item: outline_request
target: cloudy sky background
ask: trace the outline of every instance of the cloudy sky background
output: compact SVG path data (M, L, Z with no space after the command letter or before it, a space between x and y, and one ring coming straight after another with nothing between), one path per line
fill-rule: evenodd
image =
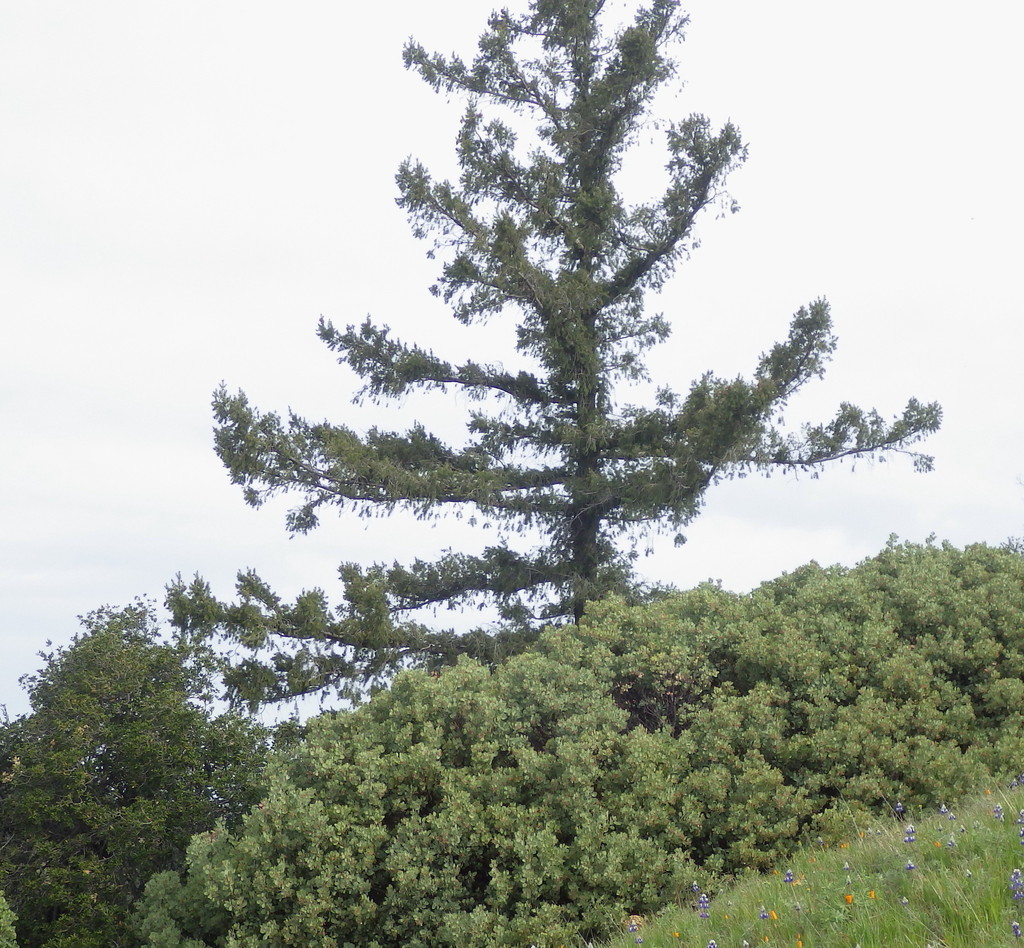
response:
M464 404L452 398L411 399L390 413L352 407L355 382L313 335L320 314L343 326L370 313L402 336L454 357L507 352L510 330L499 325L466 333L425 290L436 273L394 202L396 165L411 152L442 173L450 164L460 105L435 95L400 63L401 46L411 34L429 48L472 52L489 4L406 0L360 7L312 0L292 4L41 0L0 5L0 604L0 700L13 715L28 709L17 678L38 668L44 642L66 643L83 612L143 595L158 599L174 575L200 573L225 597L239 568L254 567L285 596L317 584L337 599L336 567L341 560L387 561L477 545L469 527L327 518L316 533L289 540L282 524L287 502L256 511L245 506L211 449L210 393L221 380L248 393L256 406L345 422L405 427L414 417L457 438ZM673 322L674 335L650 360L657 381L681 384L709 368L724 376L749 371L802 304L824 294L831 302L840 345L827 377L793 404L787 421L821 420L844 398L895 415L911 395L943 403L945 426L925 448L937 458L934 474L916 475L907 459L839 466L817 478L752 478L715 488L680 550L658 538L645 575L687 587L712 577L739 591L813 559L850 565L877 552L892 533L917 542L933 533L958 545L1024 533L1024 426L1020 375L1022 218L1019 43L1024 7L996 0L958 6L932 0L869 0L854 7L808 0L693 0L687 41L678 51L683 88L658 103L665 118L697 111L740 125L751 157L730 184L743 212L701 226L702 245L653 304ZM640 156L625 187L643 188L652 158Z

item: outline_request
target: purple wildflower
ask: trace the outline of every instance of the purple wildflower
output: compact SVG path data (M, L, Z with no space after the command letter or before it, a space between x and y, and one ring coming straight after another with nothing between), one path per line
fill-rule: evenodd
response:
M1004 820L1004 812L1002 806L997 804L993 808L993 815L996 820L1003 822Z
M702 893L698 899L698 913L700 918L709 918L710 915L709 910L710 900L706 893Z
M1024 900L1024 877L1020 868L1012 870L1010 877L1009 887L1014 900Z
M792 870L788 869L785 874L783 881L788 884L794 883L794 874Z

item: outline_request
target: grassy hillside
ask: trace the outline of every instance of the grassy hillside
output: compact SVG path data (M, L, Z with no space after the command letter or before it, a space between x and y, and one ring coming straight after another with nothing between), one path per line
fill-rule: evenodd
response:
M851 819L849 841L832 847L823 844L807 847L766 874L750 874L717 891L701 892L697 887L685 904L670 908L658 918L623 920L624 934L610 943L608 948L680 948L755 948L760 945L817 948L845 946L865 948L975 948L979 946L1024 945L1024 781L1024 774L1005 788L988 788L966 803L925 812L887 812L870 824Z

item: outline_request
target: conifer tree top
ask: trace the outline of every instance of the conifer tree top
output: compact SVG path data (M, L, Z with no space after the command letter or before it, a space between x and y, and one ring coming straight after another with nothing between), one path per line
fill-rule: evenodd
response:
M351 694L406 663L447 662L460 652L495 657L523 647L544 622L579 619L587 601L615 592L643 596L628 539L653 528L683 528L698 514L710 486L739 473L817 467L842 457L904 451L923 470L932 462L911 447L939 426L939 406L912 400L893 421L844 402L831 420L791 432L780 428L780 412L794 393L823 370L835 347L828 304L821 299L797 310L787 337L754 361L749 378L723 379L708 371L682 391L663 386L653 406L623 404L617 385L645 376L645 352L668 336L671 323L645 306L645 294L662 286L691 247L695 222L708 205L727 200L724 180L747 156L738 131L729 123L717 131L703 115L664 122L665 187L655 200L631 204L621 195L621 162L649 116L654 93L675 72L671 53L687 21L673 0L638 7L625 27L607 27L603 0L533 0L525 14L492 13L473 60L433 54L411 41L404 62L435 89L467 100L456 142L459 180L436 180L422 163L409 158L398 171L399 198L417 237L430 239L441 270L431 290L462 324L514 318L517 344L505 363L452 362L432 349L401 341L372 319L340 329L321 320L319 336L364 383L360 398L389 399L418 391L459 389L480 400L468 420L465 444L447 445L419 421L404 431L359 430L357 409L345 425L257 412L242 393L216 392L217 451L248 502L257 506L280 491L299 495L287 522L292 531L312 530L326 506L387 514L403 508L427 519L466 509L496 528L497 541L477 552L449 551L433 562L341 566L345 603L334 610L318 589L285 606L254 574L240 576L240 603L220 604L202 582L172 587L169 600L181 622L252 646L278 649L268 665L255 660L238 670L236 694L252 700L336 686ZM499 626L462 637L407 618L422 606L463 607L482 603L497 607ZM509 542L516 533L539 540L525 553ZM689 326L673 320L671 328L685 336Z

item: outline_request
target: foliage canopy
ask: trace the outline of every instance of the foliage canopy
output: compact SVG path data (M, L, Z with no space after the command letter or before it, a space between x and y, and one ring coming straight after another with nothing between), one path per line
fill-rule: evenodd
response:
M819 466L839 458L893 451L909 452L923 470L931 461L909 447L939 426L940 408L913 399L894 421L844 402L830 421L783 430L779 414L796 392L823 371L835 347L828 304L821 299L797 310L786 338L758 357L749 378L724 379L707 371L684 391L661 388L654 408L622 402L622 385L645 377L644 353L669 335L669 322L645 308L645 295L660 289L693 245L696 218L716 202L730 206L723 182L747 155L739 133L731 123L716 131L702 114L665 123L665 188L657 199L630 203L621 192L622 161L649 118L655 92L675 73L670 53L687 23L675 0L651 0L623 27L609 26L604 0L533 0L526 14L493 13L473 61L431 54L414 41L405 48L405 63L435 89L468 99L457 139L459 181L436 180L420 162L408 159L398 172L399 199L418 237L432 237L443 266L432 291L464 325L515 317L517 365L450 362L432 350L401 341L370 319L342 330L321 320L320 337L364 382L361 398L396 399L418 391L458 389L481 403L469 416L465 444L448 445L418 422L405 431L368 430L257 411L243 393L216 392L216 450L251 505L284 491L301 497L287 519L291 531L310 531L326 507L385 514L401 509L427 519L465 508L496 528L497 542L474 554L449 551L433 562L341 566L345 603L333 610L318 589L287 606L253 573L240 576L238 605L219 604L202 582L172 586L169 598L181 624L220 632L250 648L279 647L269 663L246 662L231 681L235 695L252 701L334 686L351 695L409 663L448 664L458 653L492 659L520 648L545 622L580 619L587 601L638 591L630 539L655 526L679 531L697 515L710 486L738 474ZM505 635L456 636L412 620L418 608L483 603L496 607ZM541 537L536 549L520 551L510 539L521 533Z

